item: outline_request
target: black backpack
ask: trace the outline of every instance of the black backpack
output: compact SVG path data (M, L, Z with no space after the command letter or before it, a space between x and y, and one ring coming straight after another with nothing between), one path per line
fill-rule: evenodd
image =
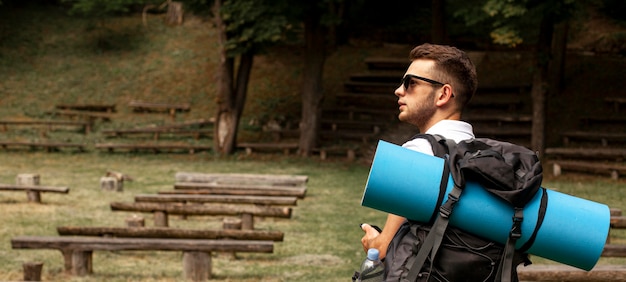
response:
M519 250L515 249L516 240L521 237L521 223L523 219L523 208L541 188L542 176L542 167L536 153L522 146L486 138L479 138L462 141L458 144L439 135L418 134L413 138L424 138L430 142L435 156L441 157L445 159L444 173L440 187L439 204L440 208L429 223L411 222L405 223L396 234L388 249L385 263L387 281L399 280L404 282L425 281L517 281L516 266L522 263L526 265L531 263L526 252L532 246L535 236L541 225L547 204L547 195L544 188L541 200L537 224L529 240ZM516 212L512 215L512 227L507 241L504 245L484 239L448 225L448 219L460 197L467 180L476 181L486 190L511 204ZM449 194L446 202L442 204L447 185L447 178L451 174L455 186Z

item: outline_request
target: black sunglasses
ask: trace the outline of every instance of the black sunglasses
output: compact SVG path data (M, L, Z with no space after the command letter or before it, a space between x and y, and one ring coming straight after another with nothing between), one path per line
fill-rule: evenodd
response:
M401 82L404 87L405 90L408 90L411 79L416 79L420 80L433 84L442 85L442 86L446 84L430 79L414 75L410 74L406 74L403 78Z

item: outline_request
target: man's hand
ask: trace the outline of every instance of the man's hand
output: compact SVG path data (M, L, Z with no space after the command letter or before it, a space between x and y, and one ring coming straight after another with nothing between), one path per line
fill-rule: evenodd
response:
M366 223L361 224L361 228L365 233L361 240L363 248L366 253L369 248L375 248L379 250L379 256L381 259L385 257L387 248L386 243L383 249L383 244L377 240L380 234L379 227L378 229Z

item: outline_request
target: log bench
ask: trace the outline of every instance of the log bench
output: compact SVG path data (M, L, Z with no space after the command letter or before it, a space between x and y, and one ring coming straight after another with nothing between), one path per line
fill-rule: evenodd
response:
M41 193L54 193L69 194L69 187L56 187L50 186L30 185L26 185L18 184L20 185L10 184L0 184L0 191L26 191L29 202L41 203Z
M135 238L152 238L175 239L222 239L245 240L254 240L283 241L284 237L284 233L280 231L262 230L249 230L227 229L218 230L202 229L183 229L164 227L107 227L91 226L87 227L83 226L59 226L57 229L58 234L62 236L89 236L112 237Z
M292 209L288 207L259 206L239 205L228 205L224 204L216 205L211 205L207 204L201 205L172 204L164 203L135 202L113 202L110 204L112 211L127 211L136 212L153 213L155 226L162 227L169 227L168 215L177 215L190 216L194 215L213 216L241 216L242 222L242 229L247 230L254 230L254 216L266 217L287 218L291 218Z
M135 129L129 129L107 130L102 130L101 133L108 137L118 137L132 135L152 135L154 141L158 141L162 135L182 136L190 136L197 140L203 137L212 138L214 129L183 129L173 128L169 129L155 128L137 128Z
M231 195L269 196L282 196L304 198L306 193L307 187L301 186L290 187L286 186L264 185L245 184L217 183L178 182L177 182L174 185L175 192L180 193L184 190L190 192L184 192L190 194L208 194Z
M626 159L626 149L622 148L580 148L558 147L553 148L546 148L545 154L555 157L562 157L572 159L597 159L612 160L621 161Z
M91 123L84 121L75 121L53 120L0 120L0 124L2 127L2 131L7 131L8 126L46 126L50 131L54 127L79 127L87 135L91 130Z
M337 154L344 155L348 161L354 161L356 158L358 147L356 146L341 146L338 145L334 146L328 146L316 148L312 149L314 153L318 153L320 155L320 159L326 160L330 154Z
M252 155L253 151L260 150L268 151L278 150L282 150L285 155L289 155L292 150L297 150L299 147L298 143L294 142L265 143L257 142L241 142L237 144L237 148L241 148L245 150L247 155Z
M246 252L273 253L273 241L221 239L217 240L207 239L169 239L147 238L120 238L98 237L50 236L18 236L11 239L11 245L13 249L54 249L59 250L63 253L65 270L74 275L83 276L93 273L93 260L92 255L93 251L177 251L182 252L183 270L185 278L195 281L205 281L211 277L211 252Z
M135 112L147 112L168 113L172 119L175 119L176 113L181 112L189 112L192 106L188 103L173 104L165 103L159 103L140 101L132 101L127 105Z
M198 139L202 136L206 136L211 137L213 133L213 128L205 128L205 127L214 125L214 119L198 119L196 120L192 120L156 126L156 125L132 128L120 129L109 129L101 130L101 133L108 137L120 137L126 135L143 135L148 134L153 135L155 140L158 140L161 134L166 134L192 136L196 139Z
M171 194L140 194L135 196L135 202L173 203L214 203L237 204L251 204L256 205L271 206L275 205L280 206L295 206L297 203L297 197L269 196L236 195L201 195Z
M617 113L619 112L622 105L626 105L626 98L620 97L607 97L603 100L607 103L613 106L614 111Z
M111 113L116 112L116 105L114 104L59 104L55 106L55 108L61 110L72 110L83 111L102 112Z
M79 152L83 152L86 150L86 146L83 144L70 143L60 142L50 142L46 141L42 142L20 141L0 141L0 145L3 149L7 149L10 147L25 147L31 149L42 148L49 152L59 151L62 148L73 148L78 149Z
M591 141L596 142L601 144L605 147L609 145L609 142L622 143L626 143L626 133L616 132L587 131L569 131L561 134L563 140L563 144L567 146L571 144L573 140L586 141Z
M80 110L66 110L60 109L56 110L47 112L49 114L53 116L66 116L72 118L76 117L77 118L81 118L87 121L92 125L96 120L100 120L106 122L111 121L114 115L108 112L99 112Z
M576 281L585 282L624 281L626 281L626 265L597 265L590 271L586 271L565 265L537 265L533 264L525 267L523 266L518 267L518 276L520 281L568 281L572 282Z
M114 152L114 150L125 150L131 152L145 151L149 151L155 153L167 152L182 151L186 151L190 154L193 154L198 151L207 151L212 150L212 145L190 144L170 143L172 144L164 143L156 143L152 144L144 143L137 144L125 143L95 143L95 148L108 151L109 152Z
M397 109L372 108L349 106L336 106L332 107L326 107L322 108L324 117L335 117L346 118L350 120L364 120L368 119L377 120L386 120L394 122L397 121L397 116L399 112Z
M553 172L553 176L560 176L564 170L604 175L608 175L615 180L619 179L619 176L626 174L626 165L620 163L592 162L586 161L564 160L555 160L552 162Z
M371 132L377 134L381 132L381 128L389 124L389 121L373 120L364 120L342 119L323 119L319 122L321 122L323 128L328 129L332 131L337 131L348 130L361 129L365 132Z
M410 61L405 58L383 57L369 57L364 59L365 64L367 65L368 69L373 70L405 70L410 65Z
M304 175L286 174L265 174L243 173L209 173L187 172L177 172L175 175L175 182L182 182L212 183L217 184L247 184L279 186L305 186L308 181L308 176Z

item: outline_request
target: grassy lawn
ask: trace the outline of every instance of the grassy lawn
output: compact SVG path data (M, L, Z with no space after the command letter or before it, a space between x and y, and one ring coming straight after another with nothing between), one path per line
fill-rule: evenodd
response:
M12 250L9 239L18 235L55 235L57 226L68 225L91 226L123 226L130 213L110 211L109 203L115 201L132 201L135 194L150 193L173 188L175 172L238 172L309 175L307 196L298 202L291 219L267 219L254 223L259 229L284 231L285 241L276 243L273 254L238 254L236 261L216 255L213 260L214 281L348 281L364 256L360 243L362 233L358 227L361 222L384 224L385 214L359 205L369 170L367 165L336 160L325 161L267 154L248 156L241 154L220 158L206 152L197 154L154 154L108 153L91 150L82 154L66 150L58 153L45 153L41 151L0 150L0 183L14 183L18 173L35 173L41 175L41 185L71 187L68 195L42 194L43 204L28 203L24 192L0 192L0 281L22 279L22 262L44 261L43 281L180 281L182 276L182 255L178 252L94 252L94 276L79 278L64 275L62 255L54 250ZM101 23L67 17L60 11L19 10L0 16L0 118L29 119L48 118L44 113L60 103L116 103L119 113L111 123L96 123L95 133L86 135L66 130L46 131L13 128L0 134L1 139L35 140L48 139L90 144L106 140L98 130L170 122L165 115L134 115L125 105L132 100L145 100L155 102L187 102L192 104L192 111L178 116L179 121L213 116L215 86L212 82L218 57L215 34L211 23L189 16L181 27L166 27L158 16L150 16L147 28L142 25L140 16L122 17ZM298 83L302 61L297 48L274 50L255 59L247 104L244 112L242 138L256 138L261 124L271 118L293 118L299 115ZM624 180L613 181L606 177L568 175L555 179L547 175L543 186L626 210ZM363 69L363 57L394 52L405 55L406 49L395 51L371 45L339 48L328 60L324 86L331 102L333 93L339 91L346 74ZM101 191L98 181L108 170L120 171L133 177L134 181L124 183L124 192ZM220 218L197 216L183 220L174 216L170 220L170 226L185 228L220 228ZM626 242L626 232L612 232L613 242ZM16 22L26 23L20 31L7 28ZM623 259L602 259L599 263L625 263ZM145 213L147 226L153 225L152 217ZM181 140L185 142L207 142L211 140ZM551 263L537 257L536 263Z

